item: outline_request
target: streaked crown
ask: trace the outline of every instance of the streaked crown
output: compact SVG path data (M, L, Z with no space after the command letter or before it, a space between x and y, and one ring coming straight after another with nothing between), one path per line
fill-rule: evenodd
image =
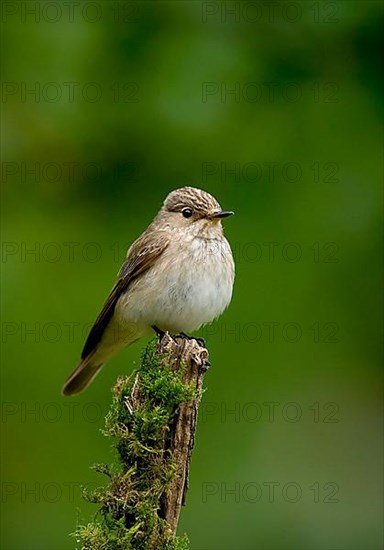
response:
M198 188L190 187L184 187L172 191L167 197L164 202L163 207L166 211L173 212L180 212L183 208L188 207L202 214L209 214L209 213L221 210L221 206L213 196L207 192Z

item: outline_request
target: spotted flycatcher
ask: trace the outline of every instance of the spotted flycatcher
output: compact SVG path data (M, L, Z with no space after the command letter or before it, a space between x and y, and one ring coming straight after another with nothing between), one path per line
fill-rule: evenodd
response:
M91 330L85 343L80 363L64 384L63 393L67 395L79 393L87 387L102 367L116 352L154 330L158 332L167 331L175 333L192 331L212 321L223 312L231 300L234 277L234 263L230 247L223 233L221 220L234 212L222 210L214 197L205 191L191 187L185 187L173 191L168 195L159 212L150 225L128 250L127 257L120 270L117 280Z

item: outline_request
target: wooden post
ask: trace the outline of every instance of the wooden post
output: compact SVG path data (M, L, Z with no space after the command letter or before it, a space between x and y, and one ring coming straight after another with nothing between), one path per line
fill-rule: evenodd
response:
M174 418L166 443L166 448L173 456L176 466L176 474L170 488L161 501L160 512L168 524L173 534L176 533L181 507L185 502L189 479L189 471L192 452L194 445L199 404L201 400L204 376L209 366L207 349L203 347L194 339L189 340L178 338L174 340L166 333L158 346L160 354L168 354L174 369L179 370L185 365L185 369L182 376L183 384L191 385L197 390L194 397L191 401L180 404Z
M111 547L152 550L179 550L188 548L188 538L176 536L181 507L185 503L192 451L194 446L198 409L201 400L204 376L209 366L207 349L197 340L163 333L155 348L149 344L144 353L141 366L133 377L119 379L114 389L114 400L106 422L106 435L114 437L121 464L119 472L105 465L99 465L94 468L110 477L109 487L89 493L86 498L101 505L101 521L78 527L75 535L83 550Z

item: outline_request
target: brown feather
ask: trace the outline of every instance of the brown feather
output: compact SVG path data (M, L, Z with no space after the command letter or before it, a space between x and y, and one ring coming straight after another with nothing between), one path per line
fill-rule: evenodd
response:
M135 279L150 268L164 251L167 247L169 243L169 238L165 232L159 231L156 239L154 240L153 232L149 230L151 226L132 245L127 252L127 258L120 270L118 278L107 299L88 336L82 352L81 358L85 359L89 354L93 353L96 347L99 343L108 324L113 315L117 301Z

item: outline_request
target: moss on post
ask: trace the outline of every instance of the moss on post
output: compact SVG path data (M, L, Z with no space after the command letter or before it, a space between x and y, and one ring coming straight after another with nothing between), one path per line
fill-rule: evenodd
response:
M119 466L95 465L94 469L108 477L107 487L85 493L86 499L99 505L100 519L87 525L79 527L74 535L81 550L187 550L189 546L187 536L177 537L176 532L180 509L184 501L188 483L189 464L194 441L198 407L201 399L203 378L209 364L207 350L196 341L182 338L172 338L166 333L158 344L154 341L149 343L143 353L140 368L132 376L119 379L113 390L114 395L110 411L107 415L105 434L114 439L119 458Z

